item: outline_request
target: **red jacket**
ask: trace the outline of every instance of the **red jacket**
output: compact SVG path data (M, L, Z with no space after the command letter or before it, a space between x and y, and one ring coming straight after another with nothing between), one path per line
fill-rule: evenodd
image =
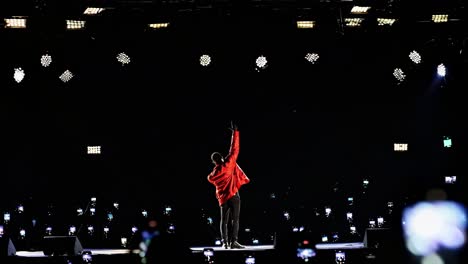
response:
M220 205L224 204L228 200L236 194L241 186L250 182L250 180L238 165L236 161L239 153L239 131L235 130L233 133L229 153L226 157L224 163L216 165L213 170L208 176L208 181L213 184L216 188L216 196Z

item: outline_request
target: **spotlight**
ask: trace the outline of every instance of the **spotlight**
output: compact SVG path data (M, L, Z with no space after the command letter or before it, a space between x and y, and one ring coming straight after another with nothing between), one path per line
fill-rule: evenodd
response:
M215 245L220 246L222 243L220 239L216 239L215 241Z
M305 57L305 59L313 64L315 64L319 58L319 55L316 53L307 53Z
M377 18L377 22L378 26L392 26L396 21L396 19L392 18Z
M446 14L435 14L433 15L432 16L432 21L435 23L439 23L448 22L448 16L450 15Z
M363 187L364 189L368 188L369 184L370 183L368 179L363 179L363 183L362 181Z
M90 200L93 204L96 203L97 199L96 197L92 197Z
M258 245L259 244L259 240L255 238L252 238L252 244L254 245Z
M369 220L369 228L375 228L376 224L375 220Z
M141 212L143 217L146 217L144 218L148 217L148 212L146 210L142 210L142 212Z
M107 215L107 219L109 222L113 220L114 217L112 213L110 211Z
M139 229L135 226L134 225L131 229L132 234L135 234L138 230Z
M338 264L344 264L346 260L345 252L341 251L337 251L335 254L335 262Z
M0 225L0 239L4 234L4 229L3 225Z
M66 83L70 81L74 76L72 72L68 70L64 71L59 77L61 81L62 79L62 82Z
M123 247L127 247L127 243L128 241L126 237L121 237L121 241L120 239L121 243L122 248Z
M10 213L4 213L4 217L2 218L4 218L4 222L7 224L11 219L11 217Z
M77 215L79 216L83 215L83 209L82 208L78 208L77 211Z
M76 232L76 227L74 226L70 226L69 229L69 233L68 231L69 235L74 235Z
M256 70L259 71L266 68L267 66L267 60L265 56L262 55L260 56L256 59Z
M350 226L350 233L352 234L356 234L357 233L356 228L355 226Z
M90 225L90 227L89 225L87 229L88 231L88 235L91 235L91 237L94 233L94 227Z
M4 21L4 27L7 28L26 28L26 18L22 17L15 17L11 18L5 18Z
M205 261L210 264L215 262L213 260L214 254L214 249L212 248L204 248L203 251L203 253L205 257Z
M395 68L393 72L393 76L400 82L403 82L405 80L406 76L401 68Z
M87 154L101 154L101 146L88 146L87 149Z
M85 26L86 21L78 20L66 20L67 25L67 29L70 30L74 30L83 29Z
M88 15L96 15L102 12L103 10L104 12L104 8L92 7L87 7L84 12L83 14Z
M384 225L384 221L385 222L383 217L378 217L377 220L377 225L378 227L382 227Z
M168 225L168 233L175 233L175 225L171 223Z
M19 83L24 79L25 75L25 73L23 69L21 68L15 68L14 71L14 76L13 74L14 80L18 83Z
M450 137L446 136L444 136L443 139L443 143L445 148L450 148L452 145L452 141Z
M52 234L52 228L53 227L49 226L47 227L46 228L45 234L48 236L51 236Z
M332 211L333 210L329 207L326 207L325 210L325 216L328 217L329 217Z
M349 206L353 205L354 201L353 197L349 197L347 198L348 204L349 205L351 205Z
M24 208L23 205L18 205L17 210L18 213L20 214L24 212Z
M52 62L52 57L50 55L47 54L43 55L42 56L40 62L41 60L41 65L44 67L49 67Z
M339 241L339 237L338 233L334 233L332 236L333 242L338 242Z
M96 208L92 207L91 209L90 207L90 215L93 216L94 216L96 212Z
M328 236L327 235L323 235L321 239L322 242L325 243L329 241L328 238Z
M314 22L316 21L298 21L296 22L297 28L302 29L310 29L314 28L316 23Z
M208 55L202 55L200 58L200 62L201 66L205 66L205 67L209 65L210 65L211 61L211 57Z
M170 206L166 206L164 211L164 215L168 216L171 215L172 211L172 208Z
M445 77L446 73L446 68L444 64L439 64L437 68L437 74L441 77Z
M19 234L20 234L20 238L23 239L25 238L26 234L26 230L24 229L20 229Z
M110 230L109 227L104 227L103 230L104 234L108 235L106 234L108 234Z
M271 193L270 195L270 199L276 199L276 194L275 193Z
M421 62L421 56L417 51L413 50L414 51L410 52L409 57L411 60L412 61L416 64L420 64Z
M208 225L212 225L214 223L212 218L210 217L208 217L207 220Z
M346 214L347 221L348 219L348 222L352 222L353 220L353 213L349 212Z
M310 258L312 258L316 256L316 254L315 250L309 247L298 246L297 251L296 257L302 262L308 262Z
M245 264L255 264L255 257L252 255L248 255L245 260Z
M121 63L123 65L129 64L130 62L131 61L129 56L123 52L119 53L116 57L117 61Z
M92 263L92 252L90 251L83 251L82 254L82 259L84 263Z
M283 215L286 220L290 220L290 216L289 212L285 211L283 214Z
M406 143L395 143L394 146L394 151L403 152L408 150L408 144Z
M113 205L115 209L119 209L119 203L115 202L114 204L113 202Z
M455 176L445 176L445 183L448 184L455 184L456 182L457 177Z

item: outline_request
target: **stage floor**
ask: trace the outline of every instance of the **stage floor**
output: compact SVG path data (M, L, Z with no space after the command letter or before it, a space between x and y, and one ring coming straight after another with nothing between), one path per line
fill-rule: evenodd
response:
M211 248L215 251L237 252L242 251L259 251L274 250L274 245L254 245L250 246L245 246L245 249L225 249L220 246L191 247L192 253L201 253L206 248ZM316 245L317 250L327 250L340 249L344 250L351 249L359 249L366 248L362 242L355 242L353 243L321 243ZM131 253L138 254L140 250L118 249L83 249L90 252L94 255L110 255L129 254ZM16 254L19 257L46 257L42 251L17 251Z

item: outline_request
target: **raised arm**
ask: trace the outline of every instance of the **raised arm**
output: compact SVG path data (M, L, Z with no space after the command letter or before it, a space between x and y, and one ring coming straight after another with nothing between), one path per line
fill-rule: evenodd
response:
M234 164L236 163L239 152L239 131L236 125L231 122L231 127L232 133L230 149L228 154L226 157L226 163L229 165Z

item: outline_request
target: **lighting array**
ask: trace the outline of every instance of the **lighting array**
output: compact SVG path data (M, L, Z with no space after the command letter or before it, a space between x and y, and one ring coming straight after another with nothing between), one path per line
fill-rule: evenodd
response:
M302 29L310 29L314 28L316 23L314 22L316 21L298 21L296 22L297 28Z
M74 76L72 72L68 70L64 71L59 77L61 81L62 79L62 82L66 83L70 81Z
M69 30L74 30L83 29L85 26L85 21L81 20L66 20L67 28Z

